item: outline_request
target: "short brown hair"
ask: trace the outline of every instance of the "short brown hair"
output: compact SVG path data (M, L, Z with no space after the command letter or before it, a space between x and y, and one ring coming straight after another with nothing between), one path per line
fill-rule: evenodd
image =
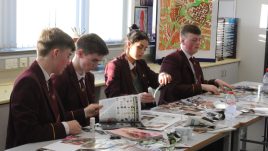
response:
M77 41L76 45L77 49L82 49L85 54L90 54L95 53L99 55L103 55L103 56L108 54L109 53L108 48L106 44L103 39L96 34L92 33L90 34L86 34L79 38Z
M186 34L190 33L198 35L201 35L201 31L198 26L191 24L185 24L187 25L183 25L181 29L180 34L185 36Z
M52 49L57 48L63 49L70 48L72 52L75 50L75 45L72 38L67 34L60 29L58 28L48 28L43 30L37 42L37 51L39 56L46 56Z

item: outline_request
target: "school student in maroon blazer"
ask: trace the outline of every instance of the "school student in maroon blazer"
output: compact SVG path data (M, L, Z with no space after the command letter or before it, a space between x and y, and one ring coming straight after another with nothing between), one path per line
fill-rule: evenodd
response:
M105 82L106 86L105 93L107 97L113 97L125 95L136 94L140 94L141 96L142 106L144 110L153 106L154 97L148 91L148 87L157 88L161 84L165 84L171 81L171 78L169 74L163 73L158 74L153 71L148 67L146 63L142 58L146 49L148 46L149 40L146 33L145 33L137 29L135 30L131 30L127 37L124 53L118 57L111 61L106 65L105 74Z
M161 90L160 99L160 104L176 101L185 98L189 97L209 91L215 94L219 94L218 86L224 90L224 87L232 88L232 86L225 82L219 79L205 80L199 62L193 56L198 50L200 45L201 39L201 32L198 26L192 25L186 25L182 27L180 34L180 38L181 48L178 50L166 56L162 62L160 71L168 73L172 76L172 82L167 85ZM189 59L192 58L192 61Z
M57 28L52 28L48 29L45 29L41 34L37 43L37 59L31 64L29 68L19 75L15 82L10 98L10 105L8 125L6 144L6 148L11 148L28 143L58 139L70 134L78 134L81 130L80 124L75 120L70 120L66 118L65 114L56 92L51 85L50 79L52 74L61 74L68 63L72 52L75 48L72 38L61 30Z
M74 116L77 115L74 119L78 119L79 123L83 126L89 125L89 117L97 116L101 107L97 104L94 103L95 95L94 96L95 89L94 80L94 75L90 71L96 68L98 64L103 58L104 56L108 54L108 49L104 41L97 35L92 33L93 34L87 34L80 37L76 43L76 49L75 54L72 60L62 74L54 78L55 86L64 107L66 111L72 112Z

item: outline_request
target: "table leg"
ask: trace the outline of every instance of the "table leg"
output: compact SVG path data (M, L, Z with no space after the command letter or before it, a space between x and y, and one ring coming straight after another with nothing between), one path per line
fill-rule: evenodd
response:
M232 131L231 146L231 151L239 151L240 141L240 128L238 128L234 131Z
M241 130L241 134L240 135L241 139L247 139L247 127L243 127ZM246 144L248 144L244 141L242 141L242 142L241 148L242 146L241 150L243 151L246 151Z

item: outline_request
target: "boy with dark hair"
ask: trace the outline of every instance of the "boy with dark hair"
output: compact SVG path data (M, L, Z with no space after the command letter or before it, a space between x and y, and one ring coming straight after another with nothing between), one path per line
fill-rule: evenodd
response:
M81 132L81 127L76 120L68 121L66 117L60 101L56 92L54 91L51 80L51 75L55 74L56 75L61 74L69 61L69 57L71 56L71 52L75 50L74 42L71 37L58 28L44 29L37 43L37 58L31 65L31 66L20 75L19 75L14 84L14 87L10 97L10 105L8 127L7 133L6 148L10 148L29 143L41 141L45 141L62 138L69 134L77 134Z
M95 89L94 80L94 75L90 71L96 68L98 64L103 58L104 56L108 54L108 49L105 43L98 35L94 34L86 34L79 38L76 44L76 49L74 57L65 70L62 75L55 77L54 81L55 83L55 87L62 101L62 103L66 111L73 113L71 115L73 119L77 119L82 126L85 126L89 124L89 118L92 117L97 116L100 108L102 107L97 104L94 104L95 94L94 96Z
M219 94L217 86L218 86L224 90L224 87L232 88L232 86L225 82L219 79L213 79L208 81L204 79L203 73L200 65L197 59L194 58L193 55L198 52L199 47L201 42L201 31L198 26L189 24L183 26L180 33L180 44L181 48L165 57L162 63L160 71L165 72L171 75L173 79L171 83L167 85L161 90L160 99L161 104L169 102L177 101L181 99L193 96L207 91L211 92L215 94ZM210 151L215 150L219 151L223 150L223 139L221 139L207 146L199 151Z
M199 28L195 25L184 25L181 30L180 35L180 44L181 48L165 57L162 63L161 67L160 72L165 72L171 75L173 79L171 83L165 86L161 91L160 100L160 104L176 101L185 98L200 94L207 91L211 92L215 94L219 94L217 86L218 86L224 90L224 87L232 88L232 86L223 81L219 79L213 79L208 81L204 79L203 73L200 65L197 59L194 58L193 55L198 52L199 47L201 42L201 32Z

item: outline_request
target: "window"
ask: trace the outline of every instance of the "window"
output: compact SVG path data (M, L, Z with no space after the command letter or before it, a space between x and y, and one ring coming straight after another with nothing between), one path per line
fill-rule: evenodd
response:
M95 32L100 35L107 41L109 42L114 41L121 41L122 39L123 33L122 28L124 27L124 23L126 22L124 15L124 1L127 1L125 0L90 0L89 9L89 17L88 21L89 27L89 32ZM95 7L98 6L100 7Z
M60 28L69 34L71 34L71 28L76 26L75 22L76 12L75 8L76 4L74 0L44 0L17 0L16 32L16 39L17 47L21 48L26 47L34 47L42 29L48 27L58 27ZM64 5L61 3L64 2Z
M96 33L108 43L117 43L122 41L128 31L128 27L130 26L132 1L120 0L0 0L0 8L3 13L1 13L0 22L3 23L0 27L0 48L16 48L35 47L39 35L42 29L49 27L59 27L71 36L73 36L72 28L74 27L81 32L84 31L87 33Z

